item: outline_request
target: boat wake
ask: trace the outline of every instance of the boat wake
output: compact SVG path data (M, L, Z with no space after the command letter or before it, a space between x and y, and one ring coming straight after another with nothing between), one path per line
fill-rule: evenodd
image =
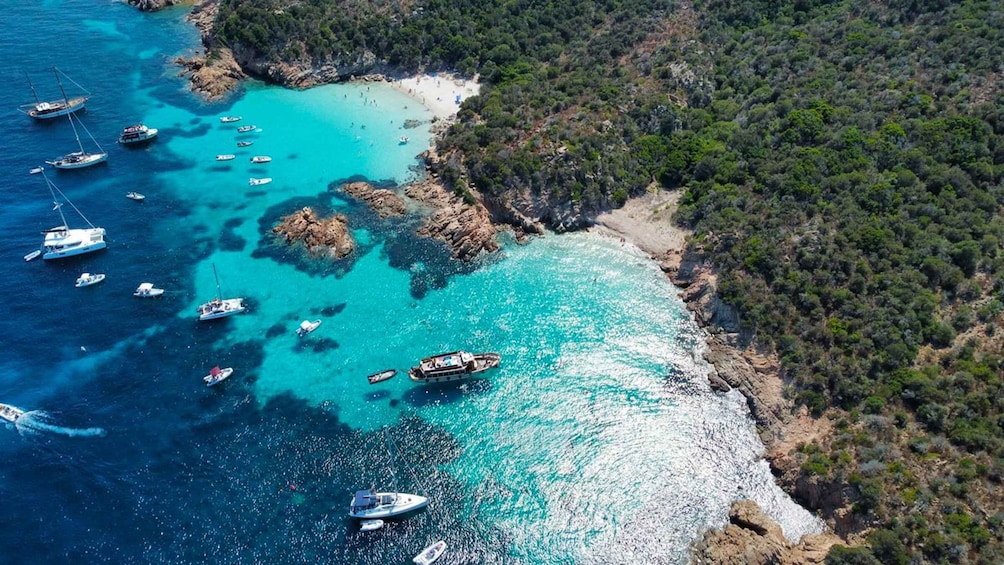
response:
M71 428L55 425L50 423L51 417L44 411L37 410L27 412L18 419L15 425L21 433L30 433L47 432L59 434L71 437L98 437L105 436L107 432L102 428L97 427L91 428Z

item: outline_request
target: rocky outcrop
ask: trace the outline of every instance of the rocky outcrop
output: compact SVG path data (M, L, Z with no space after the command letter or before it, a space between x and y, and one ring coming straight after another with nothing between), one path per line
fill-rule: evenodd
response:
M192 90L209 101L218 100L231 90L246 76L234 60L230 50L225 48L218 48L210 57L202 56L197 56L189 58L177 57L174 62L184 68L180 75L189 75Z
M132 5L143 11L157 11L166 7L182 4L191 4L192 0L128 0L128 4Z
M482 254L496 251L499 247L496 240L497 230L484 206L476 202L470 203L460 196L448 193L442 185L434 179L409 185L405 192L410 197L432 206L435 210L432 214L418 230L419 235L444 241L451 250L453 257L464 261L472 261Z
M388 70L385 64L371 52L367 51L350 59L340 59L322 62L306 61L282 61L262 59L250 50L238 49L234 54L236 61L251 74L291 88L305 88L347 80L364 81L382 81L387 79L381 73Z
M393 216L403 216L406 212L405 201L392 191L385 189L375 189L367 182L353 182L342 185L342 190L352 196L367 203L382 219Z
M787 565L822 564L830 547L841 540L831 534L807 534L797 544L793 544L785 538L780 527L764 514L753 500L742 500L734 503L729 512L729 524L722 530L710 530L692 548L693 563L700 565Z
M347 218L340 213L328 218L319 218L311 208L305 207L282 218L279 224L273 228L272 232L280 236L289 244L300 242L305 246L312 255L329 257L339 259L347 256L354 251L355 244L350 235L347 226Z

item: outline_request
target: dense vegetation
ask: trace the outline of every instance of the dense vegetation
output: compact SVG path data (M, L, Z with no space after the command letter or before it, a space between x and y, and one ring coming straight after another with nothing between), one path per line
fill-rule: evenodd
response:
M705 253L720 271L719 291L761 343L777 350L797 401L836 420L834 438L802 449L803 473L845 488L854 528L872 528L866 547L831 551L830 563L1004 562L1004 501L993 493L1004 480L1004 387L999 330L1004 303L1004 220L1004 8L991 0L883 0L872 2L698 0L693 6L666 1L618 0L368 2L224 0L217 27L221 42L270 58L326 61L359 59L366 50L401 70L452 68L482 76L483 94L467 102L440 148L451 157L444 178L498 197L521 191L551 203L551 224L574 226L573 209L587 212L618 204L654 182L686 190L677 219L695 230L694 252Z

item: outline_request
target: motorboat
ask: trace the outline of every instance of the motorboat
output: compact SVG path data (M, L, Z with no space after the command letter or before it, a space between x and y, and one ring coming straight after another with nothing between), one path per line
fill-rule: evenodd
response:
M406 136L401 136L398 141L399 141L399 144L407 144L409 140L410 139Z
M232 367L222 369L218 366L214 366L211 370L209 374L202 378L209 388L230 377L234 371Z
M360 523L360 532L374 531L380 529L384 526L384 520L374 519L372 520L362 520Z
M259 164L264 163L272 162L272 158L269 156L254 156L250 158L250 162Z
M79 288L96 284L105 280L106 276L105 274L93 274L85 272L80 275L76 280L75 287Z
M107 245L104 239L106 233L104 228L96 227L79 211L48 177L43 170L41 172L46 182L54 201L54 208L59 214L62 224L56 227L43 231L44 237L41 251L44 260L60 259L105 249ZM69 228L63 210L64 202L59 201L60 196L87 224L88 228ZM37 256L29 254L24 259L29 260Z
M134 292L134 297L147 298L151 298L160 296L164 294L164 289L154 287L153 283L147 283L145 282L140 284Z
M444 553L447 548L446 541L440 540L427 547L420 553L413 558L413 563L420 565L430 565L438 559Z
M259 178L255 178L251 177L253 178L249 178L249 186L257 186L266 184L271 183L273 179L271 177Z
M124 128L118 139L118 143L127 145L132 144L139 144L156 138L159 130L155 128L150 128L143 124L137 124Z
M256 125L247 125L245 126L241 126L237 128L238 133L245 133L250 132L256 129Z
M397 369L388 369L383 371L369 375L367 378L370 384L374 384L388 380L394 377L397 373Z
M217 271L214 263L213 267L217 290L217 295L211 300L198 306L197 310L199 317L199 321L206 321L228 317L245 311L245 307L243 303L243 298L220 299L220 286Z
M242 120L242 116L223 116L219 118L221 123L230 123L237 122L241 120Z
M216 157L216 161L227 161L235 159L236 155L232 154L218 154Z
M409 371L409 376L413 381L423 383L431 383L446 382L462 380L498 367L500 363L500 355L496 353L480 353L474 354L464 351L455 351L422 359L418 366L412 367Z
M248 140L246 141L238 141L237 143L237 147L246 147L250 146L254 144L254 141Z
M302 337L310 333L315 330L320 326L322 321L319 319L312 322L308 320L302 321L296 331L298 336Z
M8 421L12 423L16 423L18 419L24 415L25 411L15 406L4 404L0 404L0 418Z
M48 119L70 114L84 108L86 101L91 97L89 93L64 73L53 66L53 72L62 95L62 99L45 101L39 98L29 77L28 81L29 85L36 102L21 105L18 109L35 119ZM60 79L61 74L85 93L71 98L67 96Z
M141 202L141 201L145 200L145 195L140 193L131 191L126 193L126 197L132 200Z
M68 112L67 117L71 124L79 150L50 161L45 162L58 169L77 169L92 166L107 161L108 155L100 146L82 123L78 121L79 124L97 148L99 152L91 153L85 151L76 128L72 114Z
M349 513L350 517L361 519L381 519L400 515L423 508L428 505L428 498L412 494L379 492L372 489L357 491L352 500Z

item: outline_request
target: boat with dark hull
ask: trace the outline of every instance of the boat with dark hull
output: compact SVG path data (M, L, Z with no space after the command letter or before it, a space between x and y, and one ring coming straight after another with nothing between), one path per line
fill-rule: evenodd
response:
M412 381L423 383L432 383L449 382L463 380L486 372L499 366L501 358L498 353L471 353L464 351L455 351L422 359L419 365L410 369L408 374Z

